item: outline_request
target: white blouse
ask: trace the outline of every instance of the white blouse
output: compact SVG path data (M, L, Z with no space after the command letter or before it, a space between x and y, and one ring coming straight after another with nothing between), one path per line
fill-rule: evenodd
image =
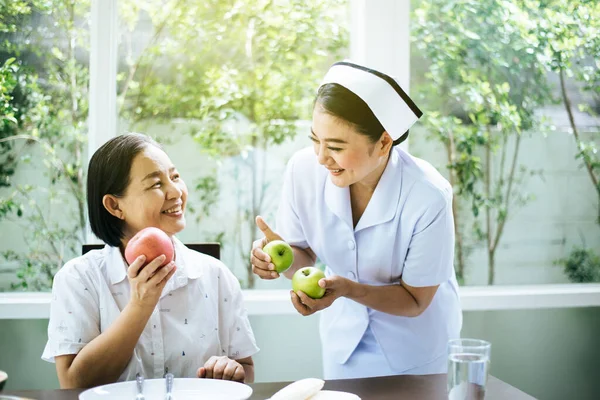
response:
M197 370L213 355L225 355L232 359L241 359L255 354L258 350L244 304L239 282L222 262L214 258L187 248L178 240L174 238L177 270L167 283L155 308L135 347L133 355L118 381L133 380L138 372L147 378L159 378L169 371L177 377L196 377ZM108 329L130 300L130 286L126 274L127 266L118 248L106 245L103 249L91 251L66 263L54 278L48 334L48 341L42 356L45 361L53 362L56 356L78 353L85 345Z

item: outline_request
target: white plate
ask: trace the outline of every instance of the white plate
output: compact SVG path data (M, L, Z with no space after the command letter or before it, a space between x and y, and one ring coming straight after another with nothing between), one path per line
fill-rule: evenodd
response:
M253 392L250 386L240 383L231 381L210 379L184 378L175 378L172 393L176 400L244 400L249 398ZM82 392L79 396L79 400L130 400L135 399L137 393L136 382L133 381L124 382L100 386ZM144 388L143 392L146 400L164 400L166 389L165 379L147 379L144 383Z
M313 400L361 400L360 397L354 394L346 392L336 391L325 390L321 390L310 399Z

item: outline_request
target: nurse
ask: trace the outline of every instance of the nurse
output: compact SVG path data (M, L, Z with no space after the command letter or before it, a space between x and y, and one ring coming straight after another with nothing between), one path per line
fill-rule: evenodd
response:
M301 315L310 315L321 310L320 326L325 379L334 379L405 374L424 374L443 373L447 371L446 346L448 340L459 337L462 319L454 267L454 224L452 212L452 188L437 170L425 161L412 156L396 145L407 139L409 129L423 114L394 79L378 71L347 62L338 62L331 67L318 90L314 106L310 139L312 146L296 153L288 162L277 219L277 234L259 216L255 221L265 236L253 244L251 259L254 273L265 280L279 277L268 255L261 250L268 241L283 239L293 246L295 262L284 274L288 279L301 267L314 265L318 258L325 266L326 278L318 282L327 291L322 299L315 300L300 292L291 292L291 302Z

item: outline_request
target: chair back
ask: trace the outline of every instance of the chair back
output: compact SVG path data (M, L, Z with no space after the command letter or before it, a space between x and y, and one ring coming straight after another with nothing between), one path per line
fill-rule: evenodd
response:
M188 248L213 257L220 260L220 243L214 242L204 242L202 243L193 243L185 244ZM82 244L82 255L83 255L92 250L101 249L106 245L103 244Z

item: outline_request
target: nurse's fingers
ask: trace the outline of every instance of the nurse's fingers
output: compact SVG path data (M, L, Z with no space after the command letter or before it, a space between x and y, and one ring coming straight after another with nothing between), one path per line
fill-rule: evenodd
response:
M254 248L251 253L250 261L252 266L252 271L257 275L263 279L275 279L279 277L279 275L275 270L274 272L275 267L270 258L265 252L258 248Z
M257 216L255 220L257 226L263 233L267 239L267 241L280 240L281 240L281 237L271 230L271 229L264 220L261 216Z
M296 293L302 304L303 304L307 307L312 310L316 309L318 306L317 301L311 298L303 292L299 291Z
M303 316L307 316L313 313L313 311L304 304L301 301L299 297L295 292L291 291L290 292L291 300L293 305L298 312Z
M274 269L274 265L270 262L272 261L270 256L260 248L254 248L251 252L251 259L252 263L258 266L264 266L264 269L268 269L269 264L273 265L273 269Z
M277 279L280 275L275 271L270 270L266 270L262 268L257 267L255 264L252 264L252 272L260 277L260 278L269 280L272 279Z

